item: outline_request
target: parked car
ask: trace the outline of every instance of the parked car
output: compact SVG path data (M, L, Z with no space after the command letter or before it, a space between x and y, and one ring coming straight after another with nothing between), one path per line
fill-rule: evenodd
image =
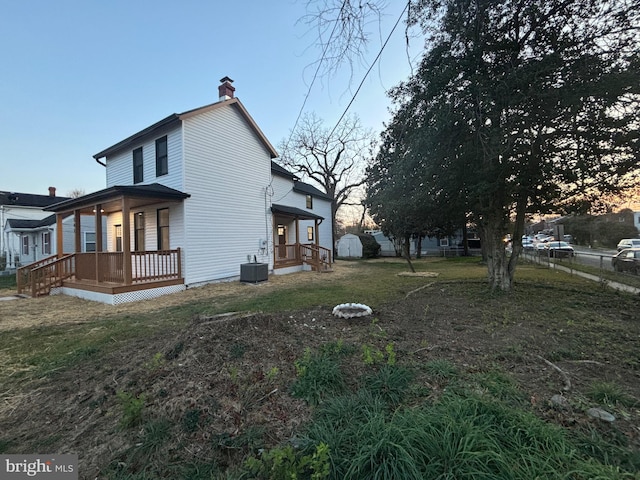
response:
M621 239L617 246L617 251L619 252L625 249L632 248L640 248L640 239Z
M522 241L522 246L524 250L532 250L534 249L534 245L533 241L529 238L523 238Z
M632 248L628 249L624 249L612 257L612 265L615 271L622 272L629 272L637 275L640 274L640 248Z
M564 241L550 241L545 244L544 248L547 250L550 257L559 258L568 257L572 257L575 255L574 248L568 243Z

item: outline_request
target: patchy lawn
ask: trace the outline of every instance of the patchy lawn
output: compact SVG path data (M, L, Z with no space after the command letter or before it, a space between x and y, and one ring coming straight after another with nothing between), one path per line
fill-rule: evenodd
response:
M437 260L416 261L418 270L430 275L403 277L406 267L402 262L339 262L332 274L307 273L276 277L256 286L231 283L212 285L144 302L113 307L65 297L0 301L0 453L79 453L81 478L213 478L211 472L223 472L260 448L270 448L301 436L312 417L315 407L291 392L300 372L301 360L327 345L339 345L346 353L339 359L347 390L357 391L362 374L392 363L410 368L416 377L404 404L414 406L439 400L446 392L465 389L481 396L508 391L511 404L565 430L579 449L599 462L608 462L630 473L640 467L640 326L640 298L605 290L584 280L534 266L520 267L516 289L510 295L490 294L483 280L485 270L477 261ZM345 302L361 302L373 307L373 316L347 320L332 317L332 306ZM616 416L612 423L589 416L587 410L596 406ZM216 467L207 474L204 465Z

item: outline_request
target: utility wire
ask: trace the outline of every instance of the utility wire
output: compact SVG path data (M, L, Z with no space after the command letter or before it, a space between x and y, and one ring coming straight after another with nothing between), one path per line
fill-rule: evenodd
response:
M365 74L357 89L352 98L339 119L331 131L328 137L330 139L354 101L366 79L369 74L379 59L383 51L408 8L411 0L408 1L391 31L381 48L376 57Z
M285 145L284 151L287 151L290 140L294 133L305 107L313 86L317 77L323 62L326 58L326 54L334 34L340 21L344 9L348 0L343 0L340 10L329 38L326 43L317 67L304 99L303 103L300 109L296 120Z

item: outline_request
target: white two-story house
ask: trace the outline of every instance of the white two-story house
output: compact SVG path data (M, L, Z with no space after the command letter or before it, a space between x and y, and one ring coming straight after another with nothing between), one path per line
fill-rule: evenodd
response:
M78 223L84 214L94 216L97 230L96 252L90 254L82 253L78 243L74 254L57 258L54 266L43 264L36 283L45 285L42 291L75 295L108 303L118 303L152 297L211 282L238 279L243 263L262 263L272 273L287 273L308 268L316 270L329 269L333 255L331 241L331 199L312 186L299 182L296 177L273 162L276 151L235 94L231 79L221 79L218 102L178 114L173 114L94 155L94 159L105 166L107 187L103 190L53 205L47 209L55 213L58 222L71 215ZM106 218L106 244L100 241L102 218Z

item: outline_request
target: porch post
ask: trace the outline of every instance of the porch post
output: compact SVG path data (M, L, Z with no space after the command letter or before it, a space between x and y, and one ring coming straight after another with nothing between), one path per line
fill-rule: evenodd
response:
M82 252L81 231L81 215L80 210L74 210L74 223L75 241L74 239L75 247L75 252Z
M297 216L295 219L295 239L296 249L295 251L296 261L301 261L300 249L301 249L300 245L299 232L299 220Z
M315 242L316 246L319 246L319 223L317 219L315 219L314 222L314 230Z
M100 260L100 254L103 250L102 239L102 205L98 203L95 207L95 226L96 238L95 259L95 263L96 281L99 282L102 280Z
M130 225L130 209L128 197L122 197L122 225L123 263L123 267L124 285L132 285L132 273L131 250Z
M56 254L57 258L61 258L63 255L63 244L64 246L63 239L63 213L56 213Z

